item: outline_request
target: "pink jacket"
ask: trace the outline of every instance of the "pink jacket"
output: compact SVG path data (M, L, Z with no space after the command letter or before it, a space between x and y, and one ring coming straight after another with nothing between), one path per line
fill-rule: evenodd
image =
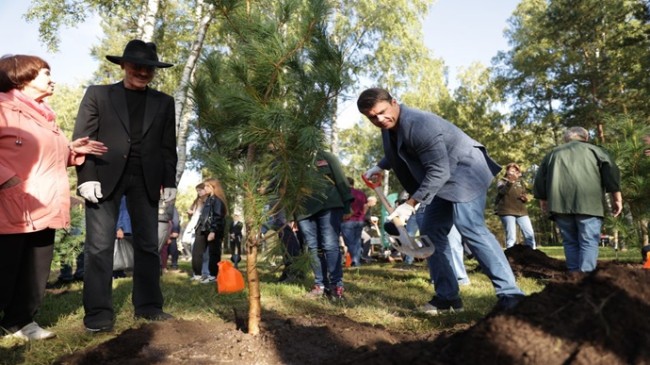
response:
M29 104L17 99L13 90L6 93L0 93L0 185L16 175L24 182L15 186L0 190L0 234L9 234L39 231L48 228L57 229L67 227L70 223L70 188L66 167L80 164L85 160L84 155L75 155L68 149L68 139L56 125L54 120L50 121Z

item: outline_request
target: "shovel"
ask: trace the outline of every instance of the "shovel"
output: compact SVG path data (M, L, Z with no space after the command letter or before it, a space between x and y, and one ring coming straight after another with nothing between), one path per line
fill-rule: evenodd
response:
M392 247L404 254L417 258L425 258L433 254L435 250L434 245L427 236L410 237L406 229L405 224L400 217L395 217L389 222L384 222L384 229L389 236ZM362 178L366 185L374 191L385 208L391 214L394 210L393 206L388 201L381 187L381 180L377 184L366 178L362 173Z

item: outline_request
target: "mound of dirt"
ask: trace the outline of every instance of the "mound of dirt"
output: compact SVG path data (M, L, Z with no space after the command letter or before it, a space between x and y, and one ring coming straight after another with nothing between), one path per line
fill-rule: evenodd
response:
M440 350L439 356L433 364L637 364L650 364L650 322L647 317L650 310L650 271L641 269L641 265L600 264L599 269L585 276L565 276L548 284L542 292L528 297L512 310L499 313L492 313L468 330L445 338L439 338L434 341L434 347Z
M566 271L566 265L564 261L552 258L548 256L540 250L535 250L528 246L524 245L516 245L504 251L512 269L516 276L521 276L542 279L552 279L559 276L565 275Z
M299 318L285 319L276 317L271 313L265 313L260 336L251 336L236 328L236 324L221 321L203 322L180 320L145 324L138 328L127 330L116 337L95 347L61 357L54 364L97 365L184 364L201 365L229 363L238 364L336 364L352 356L361 357L380 348L422 339L412 335L392 333L380 327L358 323L347 318L320 315L316 318Z
M538 251L517 248L508 250L507 254L515 273L550 280L542 292L528 296L513 310L491 313L471 327L440 333L418 335L395 333L378 326L367 325L342 316L336 317L317 314L309 318L282 318L273 313L263 313L262 333L258 336L246 335L233 323L217 321L211 323L177 320L160 323L151 323L126 331L115 338L95 347L60 358L56 364L212 364L226 363L249 364L353 364L357 365L412 364L650 364L650 322L646 316L650 311L650 270L643 270L640 265L601 263L595 272L585 275L567 275L562 261L552 259Z

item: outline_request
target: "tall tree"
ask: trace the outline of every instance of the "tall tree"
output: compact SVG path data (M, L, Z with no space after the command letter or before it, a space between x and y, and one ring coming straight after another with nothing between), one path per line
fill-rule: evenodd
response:
M559 143L559 131L569 125L579 125L596 131L601 142L605 139L603 124L606 115L638 110L648 113L647 97L648 83L646 75L650 65L648 58L650 26L650 14L646 0L523 0L510 20L510 28L507 32L512 48L510 52L500 54L501 65L499 73L509 93L516 102L513 108L518 121L531 127L542 127L539 132L550 130L555 140Z

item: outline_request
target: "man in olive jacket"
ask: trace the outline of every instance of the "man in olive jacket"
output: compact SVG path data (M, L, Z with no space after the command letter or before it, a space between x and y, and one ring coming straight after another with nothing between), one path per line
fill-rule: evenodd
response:
M622 198L620 190L620 173L615 163L603 149L588 142L589 136L587 130L581 127L571 127L565 132L564 139L566 143L555 148L544 158L536 175L533 194L539 200L542 211L550 215L561 231L567 267L570 272L592 272L596 267L602 222L605 212L603 197L606 192L611 193L612 203L612 215L617 216L622 212Z

